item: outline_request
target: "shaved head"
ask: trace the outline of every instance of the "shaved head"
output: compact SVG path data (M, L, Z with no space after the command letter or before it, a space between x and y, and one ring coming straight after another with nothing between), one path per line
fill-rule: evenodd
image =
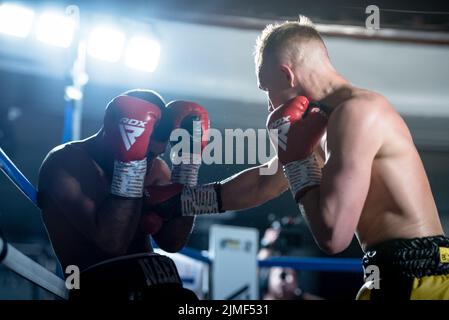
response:
M312 61L316 58L323 62L329 59L326 47L319 33L310 19L304 16L300 16L298 21L289 21L279 24L271 24L266 26L257 40L255 50L255 61L256 71L259 81L259 85L264 85L260 83L260 75L264 68L271 64L285 64L294 67L299 67L304 63L308 61Z

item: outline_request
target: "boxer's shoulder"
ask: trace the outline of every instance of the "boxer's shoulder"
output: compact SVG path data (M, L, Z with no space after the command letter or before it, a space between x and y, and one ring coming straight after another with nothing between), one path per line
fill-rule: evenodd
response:
M170 183L171 171L169 167L165 161L161 158L160 157L156 157L153 161L149 173L148 177L146 178L145 185L155 184L160 185Z
M407 125L399 113L386 97L378 93L372 91L362 90L356 92L351 98L346 101L338 108L335 109L336 113L343 113L346 119L346 124L348 119L352 119L361 123L366 127L370 125L371 130L376 130L376 129L384 134L390 134L401 133L401 134L409 137Z
M169 170L169 166L168 165L163 159L158 156L158 157L155 158L153 163L153 167L157 169L168 170Z
M377 128L381 131L383 126L387 125L396 119L398 114L390 102L382 95L375 92L362 89L355 89L353 93L334 107L329 119L329 127L345 127L349 129L356 127L363 128L368 128L373 131Z
M57 146L51 150L49 152L44 159L41 166L41 172L43 173L57 169L68 168L73 165L78 166L82 165L84 161L91 159L89 155L85 148L84 144L81 142L71 142L63 144Z
M361 126L365 127L371 124L375 124L378 119L387 112L387 102L382 96L374 93L357 93L349 97L333 108L333 109L329 118L329 131L334 127L338 127L353 128Z
M380 94L375 92L362 89L356 89L352 94L342 101L334 108L333 113L343 112L346 113L355 113L363 115L376 114L384 112L388 112L388 109L392 107L386 98Z
M51 150L44 159L39 171L39 189L48 189L54 185L58 186L62 180L66 182L78 180L86 180L86 176L93 178L99 171L92 158L89 154L87 150L84 142L70 142L56 147Z
M363 148L369 146L374 150L380 148L384 141L385 121L388 110L388 106L385 98L378 94L365 91L361 91L355 93L343 101L333 109L328 121L327 134L327 146L329 149L338 148L343 148L342 145L353 146L359 146Z

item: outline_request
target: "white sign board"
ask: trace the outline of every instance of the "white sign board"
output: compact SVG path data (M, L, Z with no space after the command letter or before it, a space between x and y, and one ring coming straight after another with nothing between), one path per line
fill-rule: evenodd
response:
M212 290L212 299L217 300L254 300L259 299L258 287L257 264L258 238L258 229L228 226L215 225L211 227L209 241L209 251L213 262L212 267L212 280L211 284Z

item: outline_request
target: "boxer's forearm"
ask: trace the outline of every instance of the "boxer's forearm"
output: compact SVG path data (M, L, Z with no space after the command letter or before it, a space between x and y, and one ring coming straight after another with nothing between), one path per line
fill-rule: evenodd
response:
M288 189L288 183L284 176L281 168L273 171L272 175L262 175L260 168L265 166L256 167L243 171L219 183L215 183L195 186L184 186L181 184L175 184L160 186L156 186L152 185L145 187L145 204L147 208L166 219L171 219L176 217L202 215L205 214L216 214L232 210L239 210L254 207L264 203L276 197Z
M152 236L160 248L168 252L176 252L182 249L186 244L192 229L194 221L194 217L179 217L164 222L160 230Z
M229 178L222 182L222 188L221 193L223 210L239 210L254 207L262 204L278 196L288 189L288 184L281 170L276 170L274 174L270 175L263 175L259 172L261 167L267 167L264 165L245 170Z
M253 176L251 169L239 173L236 175L223 182L221 187L222 209L224 211L245 209L256 206L264 201L261 198L260 192L258 192L257 178Z
M142 203L142 199L134 199L118 198L110 195L102 204L96 213L95 230L90 234L96 244L103 250L111 254L124 254L133 238L140 220Z
M338 209L338 202L328 196L324 195L323 186L319 186L314 188L306 193L300 200L300 204L302 205L304 210L302 212L319 247L325 252L329 254L336 254L347 248L353 239L356 223L350 213L346 210L342 211Z
M125 199L115 197L111 195L104 199L100 206L93 200L93 196L88 196L82 192L78 184L73 182L75 180L62 177L55 185L41 177L39 187L40 204L44 217L59 216L63 215L78 232L94 243L102 250L110 254L120 254L130 242L136 231L137 223L140 219L140 212L142 204L142 199ZM55 178L59 176L53 174Z
M304 218L307 222L310 230L317 244L321 249L327 253L333 253L331 252L333 233L334 231L332 227L331 222L329 219L326 220L321 211L320 206L320 187L315 187L315 188L306 193L299 201L299 205L303 205L303 209L301 212Z

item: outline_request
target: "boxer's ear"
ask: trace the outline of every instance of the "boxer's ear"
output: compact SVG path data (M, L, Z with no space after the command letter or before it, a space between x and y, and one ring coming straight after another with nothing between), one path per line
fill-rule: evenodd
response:
M280 66L280 69L285 78L286 81L289 87L292 88L296 86L296 78L294 73L291 67L283 64L283 65Z

